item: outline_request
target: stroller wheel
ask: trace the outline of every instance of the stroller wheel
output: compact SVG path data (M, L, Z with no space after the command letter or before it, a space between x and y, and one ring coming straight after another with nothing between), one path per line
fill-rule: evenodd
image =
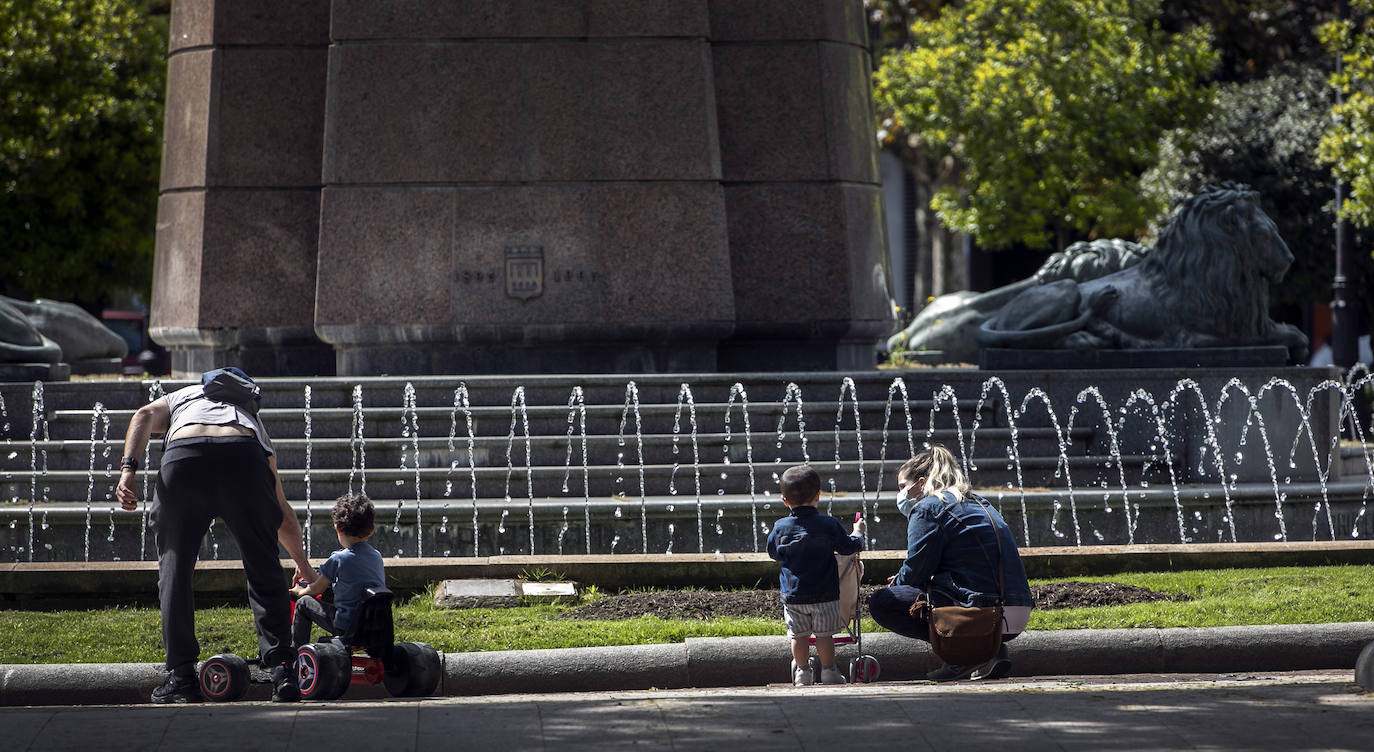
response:
M861 655L851 660L850 667L850 678L852 683L870 683L876 681L880 674L880 665L877 659L869 655Z

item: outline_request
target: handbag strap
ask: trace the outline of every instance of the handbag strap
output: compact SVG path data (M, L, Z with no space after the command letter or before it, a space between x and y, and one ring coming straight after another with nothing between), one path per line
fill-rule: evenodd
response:
M997 572L999 591L999 605L1003 605L1005 601L1005 588L1003 562L1003 549L1000 541L1000 537L990 511L983 500L975 495L971 494L966 498L971 498L980 505L984 512L985 516L993 530L994 538L998 548ZM954 519L972 533L972 530L964 520L952 512L952 504L958 502L956 500L945 506L944 511L948 512L950 517ZM991 561L983 544L978 540L980 550L991 566ZM943 500L943 490L939 494Z

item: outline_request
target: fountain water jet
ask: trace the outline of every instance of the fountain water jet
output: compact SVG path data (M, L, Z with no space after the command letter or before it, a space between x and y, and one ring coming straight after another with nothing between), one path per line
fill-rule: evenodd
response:
M754 552L759 552L759 527L754 465L753 458L751 429L749 415L749 399L742 383L736 381L731 388L725 413L725 435L723 447L724 463L729 465L730 461L728 454L732 436L730 417L736 398L740 400L742 417L744 424L746 459L749 483L749 492L753 548ZM719 521L723 515L723 510L718 508L716 529L718 536L722 534L722 527Z

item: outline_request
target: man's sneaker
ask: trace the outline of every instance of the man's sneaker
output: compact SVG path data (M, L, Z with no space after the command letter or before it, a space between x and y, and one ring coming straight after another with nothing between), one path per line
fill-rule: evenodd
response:
M153 690L151 696L151 702L161 704L199 703L204 699L199 686L199 681L195 673L187 674L169 673L165 681Z
M284 664L273 668L271 674L273 693L271 698L272 702L296 702L300 700L300 692L297 675L294 666L290 664Z
M793 675L793 682L794 686L810 686L815 682L809 664L808 666L796 668Z
M957 681L969 678L980 666L978 665L965 665L945 664L937 669L928 673L925 678L929 681L940 682L944 682Z
M978 667L970 676L970 680L993 680L1003 678L1009 674L1012 664L1009 658L1005 644L1003 644L994 658Z
M844 675L834 666L822 668L821 672L820 683L824 685L837 684L846 684L847 681Z

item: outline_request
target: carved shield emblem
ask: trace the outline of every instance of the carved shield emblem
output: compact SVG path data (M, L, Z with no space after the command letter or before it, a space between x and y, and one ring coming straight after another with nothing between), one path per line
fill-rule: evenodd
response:
M527 300L540 296L543 291L543 246L522 245L520 246L506 246L504 250L505 264L506 292L507 296L521 300Z

